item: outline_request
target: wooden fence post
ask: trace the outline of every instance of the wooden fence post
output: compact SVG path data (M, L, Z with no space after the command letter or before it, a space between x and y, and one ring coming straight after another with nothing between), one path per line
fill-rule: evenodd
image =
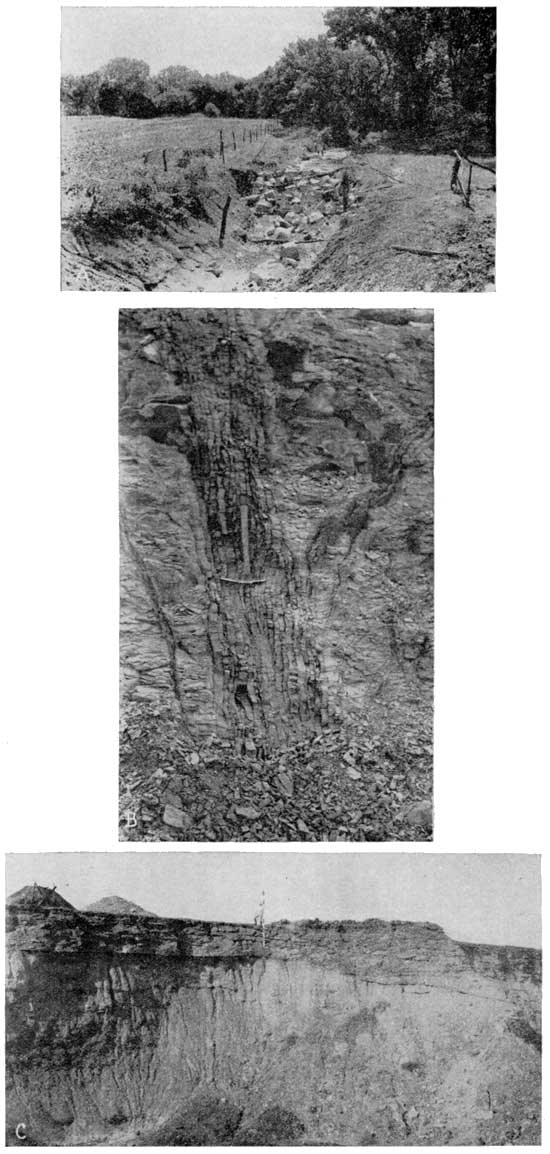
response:
M237 149L236 139L235 137L235 133L232 129L233 148L235 152Z
M350 179L348 171L344 169L341 184L343 211L347 211L349 201Z
M164 148L162 151L162 156L163 162L164 172L167 172L168 168L167 163L166 151Z
M472 176L473 168L472 164L469 164L469 170L468 181L466 193L466 203L469 208L470 205L470 200L472 180Z
M471 193L473 165L478 163L472 161L467 157L462 157L458 151L454 149L454 154L456 158L453 168L451 178L451 190L454 191L458 188L462 197L465 207L473 211L470 201ZM460 170L461 164L469 164L468 182L465 188L460 176Z
M460 166L461 162L457 154L457 157L453 163L453 166L451 175L450 188L452 192L456 192L458 184L458 179Z
M226 230L226 226L227 218L231 201L231 196L228 195L223 209L221 223L219 238L219 247L222 249Z

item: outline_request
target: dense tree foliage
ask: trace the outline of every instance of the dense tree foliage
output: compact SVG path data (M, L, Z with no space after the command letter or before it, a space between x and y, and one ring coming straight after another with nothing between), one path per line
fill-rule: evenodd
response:
M285 124L308 124L330 128L335 141L347 143L372 131L385 131L412 144L426 142L448 146L451 142L495 147L496 8L455 8L337 8L326 12L327 35L316 39L299 41L285 50L280 60L258 79L261 113L280 117Z
M222 116L250 116L256 114L257 90L250 93L246 81L225 72L216 77L202 76L199 72L180 65L170 66L151 78L149 67L145 62L126 58L116 58L97 71L86 76L66 76L62 78L61 97L66 113L70 115L95 114L139 118L167 115L186 115L195 111L204 111L209 104L214 104Z
M372 132L386 131L391 139L414 145L481 147L495 149L496 8L337 8L326 11L327 33L315 39L299 40L284 51L279 61L254 80L246 81L226 73L211 78L181 65L166 68L152 78L145 62L118 57L90 76L65 76L62 81L62 98L67 114L79 115L92 113L121 116L185 115L214 105L221 116L276 117L285 125L309 125L323 129L337 143L355 143Z
M456 133L465 138L478 137L494 148L496 77L496 8L436 8L363 8L330 10L325 17L331 40L339 47L348 50L358 44L368 47L387 66L386 105L384 109L385 126L423 137Z
M386 66L369 47L357 43L343 50L325 36L312 40L301 40L286 49L280 61L259 79L260 94L259 105L261 115L280 118L284 125L310 124L320 128L329 127L336 142L346 143L351 139L362 136L377 127L383 112L383 98L386 75Z

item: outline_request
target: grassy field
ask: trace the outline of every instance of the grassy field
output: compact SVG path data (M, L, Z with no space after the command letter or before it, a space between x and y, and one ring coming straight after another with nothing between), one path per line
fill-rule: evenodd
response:
M253 161L260 151L265 151L271 125L262 120L211 118L198 114L183 118L159 118L146 121L97 116L64 118L62 124L62 162L61 175L62 221L75 227L88 225L116 231L117 235L135 225L154 228L160 217L170 216L177 225L189 215L200 215L204 194L216 178L223 178L224 165L220 153L220 133L223 134L226 169L233 164L241 166Z

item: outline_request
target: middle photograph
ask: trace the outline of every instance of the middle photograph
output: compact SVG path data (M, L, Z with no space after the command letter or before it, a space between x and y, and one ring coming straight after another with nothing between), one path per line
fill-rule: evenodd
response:
M433 419L434 331L432 310L286 309L170 309L122 309L119 317L120 532L121 566L120 645L120 839L125 841L246 842L432 840L433 613Z

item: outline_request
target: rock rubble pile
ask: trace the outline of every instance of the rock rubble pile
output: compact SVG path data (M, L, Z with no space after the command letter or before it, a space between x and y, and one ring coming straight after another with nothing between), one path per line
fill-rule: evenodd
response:
M246 233L247 242L277 247L278 256L288 267L297 267L304 258L305 246L324 244L338 226L346 207L352 207L356 200L355 192L348 191L352 179L350 175L351 160L348 151L334 148L321 156L297 160L280 171L266 167L256 178L252 192L246 199L253 223ZM250 279L260 287L262 280L262 269L256 269ZM346 176L343 187L344 172Z

